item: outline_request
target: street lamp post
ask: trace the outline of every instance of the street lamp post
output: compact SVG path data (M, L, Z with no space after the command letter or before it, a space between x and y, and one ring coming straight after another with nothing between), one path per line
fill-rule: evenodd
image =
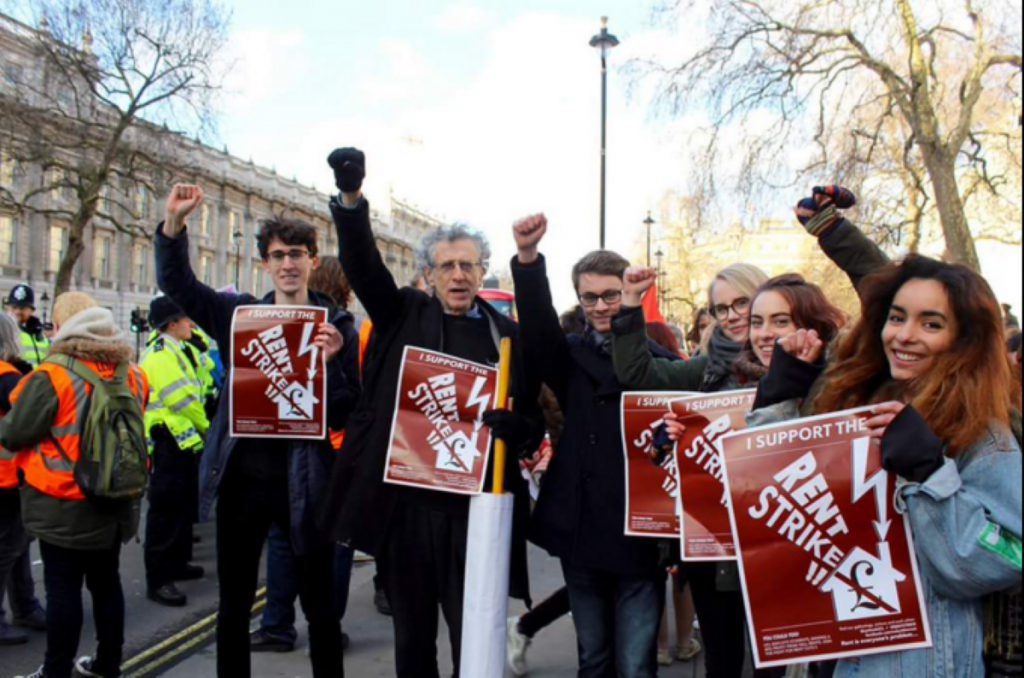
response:
M235 265L235 288L237 293L241 294L240 281L241 255L241 248L244 235L240 230L236 230L233 236L235 247L236 258Z
M668 307L668 290L666 286L666 281L668 276L667 272L663 268L663 261L665 254L660 247L655 255L657 259L657 278L659 289L659 302L666 312L670 310Z
M46 325L49 321L49 310L48 308L50 300L50 297L47 291L44 291L40 298L43 306L43 324Z
M646 227L647 231L647 267L650 268L652 264L652 226L656 223L653 219L649 210L646 218L643 223ZM663 254L659 249L659 255ZM659 264L659 271L660 269L660 262Z
M590 45L600 51L602 72L602 109L601 132L601 174L600 197L600 241L601 249L606 249L607 231L606 213L607 191L607 138L608 58L611 50L620 44L618 38L610 33L608 29L608 17L602 17L602 27L600 33L591 38Z

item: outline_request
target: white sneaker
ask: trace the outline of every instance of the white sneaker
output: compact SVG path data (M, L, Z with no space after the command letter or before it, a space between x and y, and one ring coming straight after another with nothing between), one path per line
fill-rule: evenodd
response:
M519 626L520 618L513 618L508 621L507 646L507 659L510 670L516 677L526 676L529 671L526 656L532 641L519 631Z
M93 669L95 659L91 657L83 657L78 659L75 665L75 670L76 676L80 676L84 678L105 678L100 674L96 673Z
M22 676L15 676L15 678L46 678L46 675L42 666L38 671L35 672L30 675Z

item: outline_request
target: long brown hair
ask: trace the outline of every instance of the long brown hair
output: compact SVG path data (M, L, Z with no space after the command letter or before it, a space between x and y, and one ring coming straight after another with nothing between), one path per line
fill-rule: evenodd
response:
M333 256L320 257L318 268L310 275L309 288L327 295L341 308L347 310L351 304L353 292L338 258Z
M841 310L831 303L821 288L817 285L809 282L800 274L790 273L773 278L759 287L752 299L751 309L762 294L774 292L783 297L791 308L791 315L794 325L799 329L816 331L823 342L827 345L834 341L847 322L847 317Z
M996 296L987 282L970 268L912 255L901 264L891 266L863 281L861 291L863 310L860 322L840 343L833 367L828 371L825 386L813 405L816 412L825 413L870 405L885 399L892 385L891 371L882 338L897 294L908 283L915 280L931 280L940 283L947 292L958 325L958 335L952 346L937 358L935 366L922 378L903 385L905 401L921 413L935 433L946 442L952 455L963 453L984 436L994 421L1010 426L1010 407L1020 407L1021 393L1015 387L1005 350L1005 330Z

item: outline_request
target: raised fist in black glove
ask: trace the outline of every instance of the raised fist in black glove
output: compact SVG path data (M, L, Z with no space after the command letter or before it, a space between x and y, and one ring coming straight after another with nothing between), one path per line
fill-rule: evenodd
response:
M944 444L914 407L897 403L880 404L872 413L873 417L867 423L873 438L880 440L883 468L912 483L924 483L945 465Z
M355 193L361 190L363 182L366 176L366 157L362 151L352 148L344 148L333 151L328 159L328 163L334 172L336 185L342 193Z
M534 428L529 419L517 413L507 410L493 410L485 413L483 417L484 424L490 428L494 437L503 440L516 453L526 452L532 453L536 450L529 449L534 443Z

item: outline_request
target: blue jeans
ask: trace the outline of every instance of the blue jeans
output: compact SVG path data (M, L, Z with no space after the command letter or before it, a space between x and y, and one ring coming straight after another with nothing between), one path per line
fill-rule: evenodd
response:
M579 643L579 678L655 678L658 674L657 654L658 648L658 635L665 602L665 576L630 577L577 567L562 561Z
M299 590L293 548L276 524L271 530L268 543L267 586L267 602L260 627L269 637L294 644L297 640L295 604L299 595ZM347 609L354 558L354 550L338 544L335 548L334 573L335 602L340 621L344 619Z

